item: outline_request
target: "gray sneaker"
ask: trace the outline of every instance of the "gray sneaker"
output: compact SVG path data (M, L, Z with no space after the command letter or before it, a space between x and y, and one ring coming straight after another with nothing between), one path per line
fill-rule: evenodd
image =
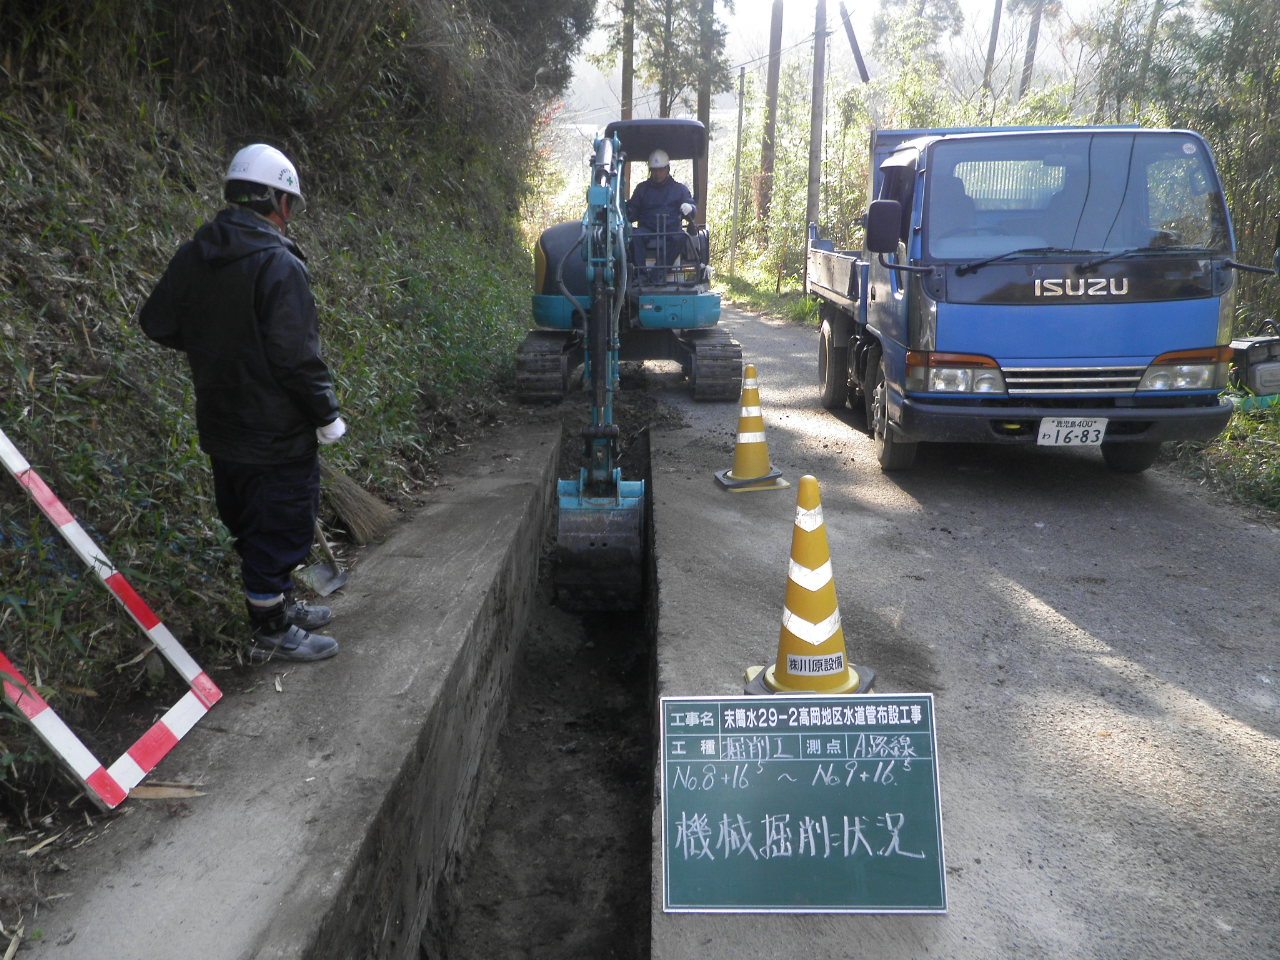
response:
M306 662L328 659L338 653L338 643L330 636L310 633L295 624L287 624L283 629L273 632L268 628L261 628L254 633L250 653L250 661L258 663L274 660Z
M287 604L286 613L289 623L300 628L305 631L311 631L329 625L335 618L331 608L321 605L313 605L301 600L297 600Z

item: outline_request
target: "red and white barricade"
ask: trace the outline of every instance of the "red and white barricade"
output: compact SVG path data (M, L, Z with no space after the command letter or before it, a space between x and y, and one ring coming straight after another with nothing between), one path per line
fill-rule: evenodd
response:
M169 631L4 434L0 430L0 460L72 547L186 682L191 689L115 762L105 768L29 683L4 653L0 651L0 675L5 699L30 720L37 732L85 784L92 799L105 809L115 808L222 696L221 691Z

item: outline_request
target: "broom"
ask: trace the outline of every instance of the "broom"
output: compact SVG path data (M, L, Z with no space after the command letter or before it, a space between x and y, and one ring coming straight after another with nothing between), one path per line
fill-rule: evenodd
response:
M348 529L354 541L362 545L384 537L389 531L395 519L395 511L351 478L337 470L321 458L320 465L322 484L322 494L339 519Z

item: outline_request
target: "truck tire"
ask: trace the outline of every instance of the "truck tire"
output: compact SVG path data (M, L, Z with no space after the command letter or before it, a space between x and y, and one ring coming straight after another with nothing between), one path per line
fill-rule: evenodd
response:
M877 459L884 473L908 469L913 465L919 444L902 440L888 420L886 397L885 372L881 349L876 345L869 349L867 359L867 372L863 388L867 427L872 438Z
M830 323L824 319L821 329L818 357L818 373L821 392L820 399L822 406L827 409L839 409L845 406L849 399L848 362L849 350L848 346L836 346Z
M1101 446L1102 457L1107 467L1115 473L1135 474L1143 472L1153 464L1160 451L1160 444L1139 442L1127 443L1108 443L1104 442Z

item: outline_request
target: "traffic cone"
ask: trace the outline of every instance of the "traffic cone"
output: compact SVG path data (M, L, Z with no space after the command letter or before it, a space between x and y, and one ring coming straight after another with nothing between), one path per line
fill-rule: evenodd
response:
M835 588L828 543L822 512L819 483L812 475L800 478L790 560L790 569L776 661L771 667L749 667L745 677L747 694L815 692L821 694L869 693L876 675L872 669L849 665Z
M782 478L781 472L773 469L769 456L760 404L758 384L755 365L747 364L744 371L740 403L740 413L733 467L727 470L716 472L715 477L721 485L732 492L743 492L786 489L790 487L789 482Z

